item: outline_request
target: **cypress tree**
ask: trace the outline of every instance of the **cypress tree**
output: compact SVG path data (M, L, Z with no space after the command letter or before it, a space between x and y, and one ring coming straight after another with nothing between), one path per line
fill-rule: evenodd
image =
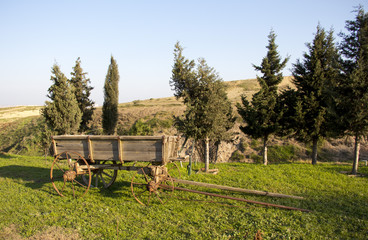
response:
M360 6L357 11L356 19L352 21L346 21L346 29L350 32L346 34L341 33L343 40L340 46L341 52L344 57L344 76L338 84L338 106L339 114L343 128L347 134L354 136L355 140L354 155L352 171L353 175L357 173L358 169L360 146L360 142L363 137L367 135L368 131L368 75L368 14L364 12L363 8Z
M176 42L174 50L174 65L172 71L172 76L170 81L170 85L174 91L174 95L177 99L181 98L185 103L191 99L195 98L198 81L197 83L194 70L195 64L194 60L189 60L184 57L182 53L183 51L183 47L181 47L179 42Z
M104 101L102 111L102 123L103 129L105 134L111 135L115 134L117 125L118 117L118 105L119 91L118 87L120 77L118 70L118 66L114 58L111 56L110 64L108 70L105 80L104 89Z
M312 43L307 44L310 53L304 53L304 57L303 61L297 60L297 64L293 64L292 76L293 74L293 82L297 89L297 100L295 108L296 113L295 120L295 136L300 140L307 142L312 142L313 146L312 155L312 164L317 164L317 146L319 139L326 137L331 133L330 123L331 119L330 110L332 102L332 90L336 84L336 80L339 78L341 69L340 64L340 58L334 43L333 34L332 30L328 33L318 25L315 37Z
M66 77L60 70L59 66L55 63L52 69L52 73L51 80L53 83L49 89L49 93L48 96L51 101L46 101L44 107L41 112L45 119L49 127L57 134L73 134L77 132L80 126L82 114L80 110L75 96L73 87L69 85Z
M174 54L175 58L172 72L172 76L170 84L174 86L175 96L182 99L186 107L184 115L175 119L178 130L194 140L202 140L206 143L205 166L205 171L209 171L209 141L220 141L228 138L228 131L233 125L235 120L233 116L231 104L227 97L224 85L222 80L214 69L208 66L204 59L200 59L197 68L194 69L195 65L194 61L190 61L183 57L182 52L183 48L177 43L175 46Z
M282 60L277 51L277 46L275 42L276 36L272 30L268 36L269 42L267 47L268 51L266 56L264 57L260 66L253 65L255 69L263 74L261 77L257 77L257 81L261 87L260 91L253 95L251 103L247 100L246 96L242 96L242 105L237 103L238 112L243 119L246 125L240 127L241 131L255 139L262 138L263 140L263 164L267 166L268 162L267 156L268 140L270 135L276 133L279 129L280 112L277 107L278 89L278 84L282 82L283 76L281 72L285 66L289 58Z
M92 120L92 116L94 111L94 102L89 98L93 87L89 86L90 82L90 79L86 77L87 73L82 71L84 70L81 67L81 61L79 56L73 68L73 72L71 72L71 76L70 83L74 88L74 92L80 109L82 113L82 121L78 132L83 132L87 130L89 121Z

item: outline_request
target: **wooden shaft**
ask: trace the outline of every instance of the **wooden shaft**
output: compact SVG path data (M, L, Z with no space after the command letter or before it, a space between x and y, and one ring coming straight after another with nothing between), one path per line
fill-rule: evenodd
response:
M213 188L238 192L242 192L252 194L268 196L275 197L291 198L296 199L304 199L303 197L274 193L264 191L252 190L240 188L226 186L214 184L204 183L186 180L173 178L173 182L174 181L178 183L193 185L204 187Z
M250 200L239 198L233 197L217 194L205 192L203 192L195 190L177 187L174 187L175 190L178 190L190 192L204 195L217 197L227 199L239 201L256 204L268 206L285 209L291 210L295 210L305 212L311 212L310 210L292 207L281 205L274 204L261 202L257 201ZM169 187L171 186L166 186Z

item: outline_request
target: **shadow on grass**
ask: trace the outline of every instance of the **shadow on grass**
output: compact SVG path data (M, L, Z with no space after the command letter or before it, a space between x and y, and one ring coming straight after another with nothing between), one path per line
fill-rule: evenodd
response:
M11 159L12 157L8 154L4 152L0 152L0 158L7 159Z
M352 165L350 164L341 164L337 165L330 165L332 166L325 165L323 168L328 171L332 173L338 173L346 175L348 175L351 177L364 178L368 178L368 167L366 166L359 166L358 169L358 174L355 175L355 176L351 174L352 169Z
M46 184L51 184L50 173L50 169L46 168L29 166L11 165L0 167L0 177L5 178L9 178L16 182L21 182L21 184L29 188L34 189L41 189ZM89 194L100 194L106 197L112 198L133 197L130 189L131 181L125 180L118 180L107 189L103 188L98 188L97 190L92 188L86 193ZM54 188L52 186L48 189L42 189L50 194L54 195L58 195ZM96 191L93 193L91 191Z
M6 166L0 167L0 177L9 178L16 180L21 180L26 181L26 186L31 188L34 189L38 189L42 187L45 183L50 183L50 169L37 167L28 166L10 165Z
M317 212L330 215L333 215L337 218L346 218L344 217L353 218L357 218L363 220L368 220L368 197L363 195L365 194L357 195L342 194L336 193L329 193L325 195L321 195L313 197L308 197L302 205L313 212Z
M131 197L132 197L131 188L130 189L131 183L132 182L127 181L123 180L125 181L120 180L115 182L108 188L99 188L99 194L101 194L106 197L112 198Z

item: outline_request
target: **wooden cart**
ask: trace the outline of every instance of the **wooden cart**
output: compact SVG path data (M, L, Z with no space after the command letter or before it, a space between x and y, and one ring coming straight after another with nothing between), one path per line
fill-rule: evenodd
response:
M118 170L125 170L136 171L131 182L131 190L135 199L142 205L149 205L150 202L157 201L163 203L170 197L174 189L173 181L169 173L172 170L166 165L174 160L183 160L178 157L179 137L171 136L97 136L75 135L52 136L54 159L51 169L50 175L53 186L59 195L63 196L70 195L76 198L84 196L91 187L101 187L108 188L115 182ZM135 163L147 163L145 167L137 167ZM172 168L178 171L177 166L173 164Z
M69 195L75 198L81 197L85 195L91 187L99 187L108 188L115 182L118 170L123 170L136 171L130 183L132 193L135 199L142 205L148 205L153 202L164 203L171 197L174 189L184 191L211 196L235 200L250 203L281 208L308 212L309 210L238 198L179 187L174 187L174 182L184 184L195 185L205 187L260 195L301 199L302 197L293 196L262 191L251 190L184 180L176 178L172 178L171 172L179 173L176 177L180 177L179 167L169 162L185 159L178 156L179 142L179 137L169 136L156 137L152 136L82 136L70 135L68 136L55 136L52 138L54 154L54 160L51 167L50 175L53 186L59 195L64 196ZM145 163L146 166L136 166L137 163Z

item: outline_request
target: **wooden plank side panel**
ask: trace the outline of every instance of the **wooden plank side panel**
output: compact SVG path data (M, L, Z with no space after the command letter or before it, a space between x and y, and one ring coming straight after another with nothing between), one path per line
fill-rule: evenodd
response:
M135 140L123 141L123 151L122 157L123 155L123 161L150 161L161 162L162 158L162 139L157 140L153 139L155 140L147 140L143 141L141 140L137 141Z
M121 140L122 144L121 149L119 147L119 140L116 138L112 139L93 139L92 141L93 155L95 160L112 160L119 161L119 151L123 161L135 161L160 162L162 158L162 152L161 154L162 145L161 140L153 139L152 140L130 139Z
M68 140L53 140L55 141L55 145L56 151L58 154L66 151L69 152L75 152L79 154L83 157L87 159L88 159L89 155L88 147L88 143L86 140L70 139ZM77 156L73 154L72 158L76 158Z
M92 140L93 153L95 160L112 160L119 161L118 145L118 141L116 137L114 138L116 139L96 139Z
M76 136L54 136L53 138L55 142L57 152L60 153L65 151L72 152L76 152L82 155L86 160L92 155L94 160L112 160L119 161L119 153L122 161L162 162L163 156L168 157L168 155L173 155L172 150L176 137L169 137L168 145L168 149L163 149L163 137L141 136ZM121 144L119 147L119 140Z

